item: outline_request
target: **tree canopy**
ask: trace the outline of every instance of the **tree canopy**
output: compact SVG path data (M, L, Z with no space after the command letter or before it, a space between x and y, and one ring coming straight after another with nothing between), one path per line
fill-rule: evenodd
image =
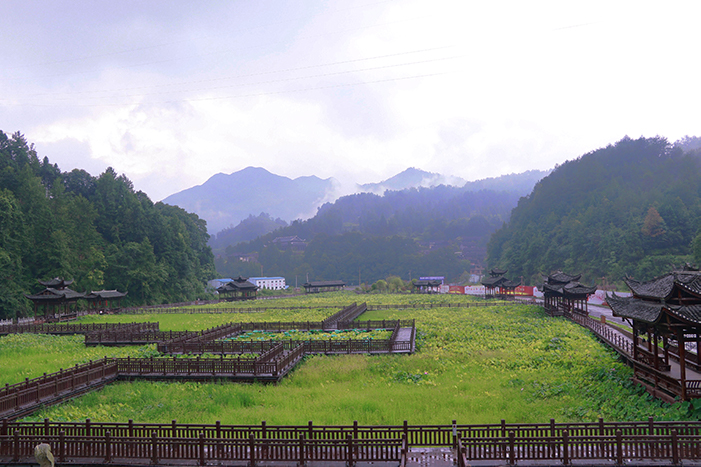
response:
M694 146L695 138L687 138L674 146L662 137L631 139L627 137L618 142L562 164L537 184L530 195L521 199L512 212L510 221L492 236L488 249L488 264L508 269L514 277L522 276L531 283L539 283L540 275L558 269L582 274L585 280L591 282L619 282L627 275L640 279L648 279L668 271L672 264L701 260L701 254L692 249L692 242L701 228L701 154Z
M214 276L213 256L209 246L205 221L179 208L151 201L145 193L135 190L130 180L109 168L97 178L78 168L64 173L45 157L40 161L34 147L18 132L9 136L0 130L0 288L0 318L26 315L32 307L23 295L36 292L40 287L37 281L58 277L74 279L73 289L80 291L117 289L128 293L126 303L155 303L193 299L203 294L205 281Z

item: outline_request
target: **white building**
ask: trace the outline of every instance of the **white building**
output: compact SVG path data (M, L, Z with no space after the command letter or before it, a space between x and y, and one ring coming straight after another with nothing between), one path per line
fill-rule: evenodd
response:
M285 279L284 277L251 277L247 280L257 286L261 289L267 289L278 290L286 288Z

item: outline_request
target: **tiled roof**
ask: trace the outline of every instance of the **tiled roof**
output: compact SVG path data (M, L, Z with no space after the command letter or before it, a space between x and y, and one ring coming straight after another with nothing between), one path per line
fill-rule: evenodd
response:
M120 292L116 290L101 290L99 291L92 291L84 297L87 299L96 299L98 298L105 299L122 298L128 294L124 292Z
M620 297L614 294L607 296L606 301L611 308L614 316L618 317L627 318L648 323L654 323L658 321L662 313L663 305L659 302L654 302L646 301L633 297Z
M563 271L558 270L551 273L547 276L547 281L551 283L557 282L560 283L568 283L573 281L577 281L581 278L581 274L575 275L571 275L563 272Z
M70 300L74 299L83 298L85 294L77 292L71 289L65 288L60 290L48 287L40 292L36 294L32 295L25 295L25 297L31 300L42 301Z
M675 277L673 273L671 273L658 277L646 282L642 282L629 278L623 279L636 297L661 300L669 297L674 287Z
M343 286L347 285L343 281L339 280L335 280L331 281L311 281L304 284L303 283L303 287L307 288L308 287L334 287Z

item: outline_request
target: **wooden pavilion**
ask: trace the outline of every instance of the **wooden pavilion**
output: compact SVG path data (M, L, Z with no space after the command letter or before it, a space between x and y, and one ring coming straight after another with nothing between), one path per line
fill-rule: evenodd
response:
M121 299L127 295L127 293L114 290L102 290L98 291L92 291L84 296L88 303L88 309L95 310L106 310L114 308L119 308L121 305ZM116 301L116 307L114 305Z
M516 288L521 284L510 280L504 275L509 271L495 268L490 271L489 276L480 281L485 288L485 298L503 298L514 297Z
M302 284L305 289L306 293L317 293L333 291L339 291L344 289L346 283L340 280L334 280L330 281L312 281Z
M630 321L633 329L633 353L635 380L655 395L664 397L668 393L667 398L679 397L683 400L694 398L701 398L701 358L699 350L701 346L701 272L686 265L682 270L672 272L645 282L640 282L630 278L624 279L633 294L629 297L620 297L614 294L607 296L607 302L613 311L613 315ZM670 355L680 363L670 366ZM695 347L696 354L688 352ZM692 379L687 377L693 371ZM663 348L660 353L660 342Z
M57 277L48 281L37 281L45 287L44 290L32 295L25 295L25 297L32 301L34 305L34 313L37 317L42 309L45 319L51 319L58 315L71 313L76 306L78 299L83 298L85 294L77 292L67 287L72 284L74 280L66 280Z
M246 278L240 276L218 288L217 291L219 294L219 299L225 301L235 301L252 299L256 299L258 287L252 283Z
M440 288L443 283L441 280L433 279L421 279L419 280L415 280L412 284L414 292L421 293L431 294L440 292Z
M587 286L580 283L581 274L574 275L568 274L559 270L542 277L544 281L542 288L544 299L544 307L547 313L551 315L561 315L566 312L588 315L588 297L596 292L596 286Z

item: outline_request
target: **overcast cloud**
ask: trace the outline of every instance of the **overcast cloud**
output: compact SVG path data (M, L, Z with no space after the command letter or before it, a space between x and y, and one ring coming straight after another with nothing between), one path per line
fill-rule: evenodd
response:
M221 1L24 1L0 1L0 129L8 133L20 131L64 171L83 167L95 176L111 165L155 200L202 182L217 172L230 173L252 165L293 178L306 175L363 183L381 181L411 166L471 180L534 169L546 169L622 138L661 135L673 141L685 135L699 135L701 101L695 65L701 2L592 1L572 2L401 0L285 1L281 0Z

